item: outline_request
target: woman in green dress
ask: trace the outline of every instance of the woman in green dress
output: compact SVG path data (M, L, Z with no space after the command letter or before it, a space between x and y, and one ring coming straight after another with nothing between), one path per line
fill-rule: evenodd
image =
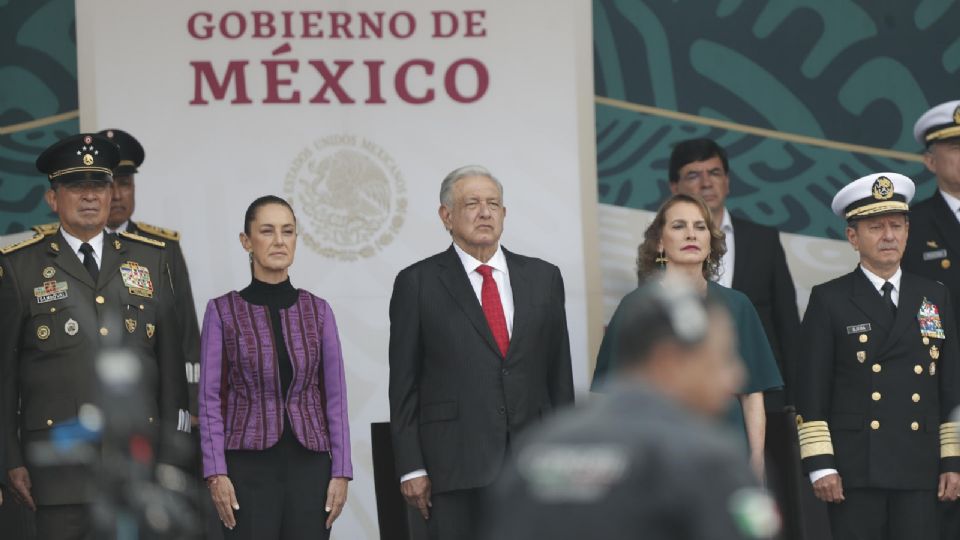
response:
M712 281L717 275L725 247L724 233L716 226L707 207L699 197L679 194L671 197L659 209L652 224L648 227L638 251L638 278L641 285L657 280L665 287L682 282L693 286L703 294L714 297L728 307L736 327L739 353L747 373L746 382L731 404L727 417L731 425L744 432L749 449L751 465L762 478L766 418L762 392L783 386L783 382L757 312L747 297L738 291L722 286ZM635 291L622 300L607 328L598 356L592 384L592 391L602 391L606 376L613 371L617 360L616 335L622 307L628 304Z

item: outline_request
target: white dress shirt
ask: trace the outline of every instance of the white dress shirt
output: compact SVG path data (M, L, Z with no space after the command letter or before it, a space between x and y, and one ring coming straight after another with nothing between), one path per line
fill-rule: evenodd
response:
M726 251L721 260L719 275L716 281L721 285L728 288L732 288L733 275L734 271L735 254L734 231L731 218L729 211L723 208L723 217L720 224L720 228L725 234Z
M478 300L482 304L482 286L483 278L481 274L476 271L478 267L485 264L493 268L492 275L497 286L507 325L508 335L512 337L514 309L514 304L508 269L503 251L499 245L494 255L485 263L478 260L454 243L454 248L463 265ZM403 475L400 479L401 483L419 477L427 475L427 470L419 469Z
M104 232L101 231L97 236L86 242L93 248L93 256L98 268L101 268L102 252L103 248ZM68 233L63 227L60 227L60 231L66 241L72 250L78 257L82 264L84 256L80 251L80 247L84 242Z
M129 220L125 221L116 228L112 228L108 226L106 228L107 233L114 233L123 232L127 231L127 228L129 224Z
M880 295L883 296L882 286L886 282L890 282L893 286L891 293L891 297L893 304L898 306L900 285L902 276L902 271L899 267L894 275L889 279L885 280L867 269L861 265L860 269L868 279ZM829 475L839 473L836 469L829 468L813 471L809 474L810 480L813 483L820 479Z

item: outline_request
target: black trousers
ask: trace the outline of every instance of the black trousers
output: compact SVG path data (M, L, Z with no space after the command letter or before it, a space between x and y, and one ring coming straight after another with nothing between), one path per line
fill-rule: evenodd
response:
M940 524L938 503L935 490L844 489L845 500L841 504L828 504L833 540L938 540L940 536Z
M38 505L35 515L36 522L37 540L93 540L94 536L91 519L90 505L81 504L73 505Z
M240 510L234 512L237 524L233 530L223 528L223 539L228 540L313 540L330 538L325 523L328 515L324 508L331 475L331 461L328 453L317 453L304 448L295 438L290 429L286 429L277 445L262 451L226 451L228 475L234 486Z

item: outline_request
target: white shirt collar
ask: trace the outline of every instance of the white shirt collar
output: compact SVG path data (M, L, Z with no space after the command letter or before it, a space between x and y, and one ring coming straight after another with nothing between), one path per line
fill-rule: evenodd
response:
M453 245L455 250L468 274L475 271L480 266L485 264L504 273L508 273L506 260L500 245L498 244L496 251L489 261L484 263L475 258L466 252L454 242Z
M729 211L724 207L723 210L723 217L720 224L720 229L729 234L733 234L733 226L731 216Z
M959 210L960 212L960 199L957 198L949 194L942 190L939 190L939 192L950 208L952 212L956 215Z
M898 268L894 275L889 279L885 280L867 269L863 265L859 265L861 270L878 292L882 291L882 287L885 282L888 281L893 285L895 291L900 292L900 285L902 274L902 269Z
M116 228L112 228L108 226L106 228L107 232L111 233L115 233L127 231L130 221L125 221Z

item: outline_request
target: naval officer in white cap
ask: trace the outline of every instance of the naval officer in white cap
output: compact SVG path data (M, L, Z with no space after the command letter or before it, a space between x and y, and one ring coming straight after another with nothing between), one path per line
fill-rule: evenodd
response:
M945 285L901 270L900 265L910 226L907 215L915 184L904 175L878 172L853 181L838 193L832 203L833 212L847 221L846 236L861 261L851 273L813 288L802 325L802 345L798 359L797 416L802 463L818 498L827 501L834 540L859 539L936 539L940 534L937 501L955 501L960 493L960 441L957 422L950 422L949 413L960 400L960 359L951 300Z
M914 126L914 138L924 149L924 164L936 177L937 189L931 197L913 206L910 213L911 231L902 265L905 270L942 282L949 288L954 306L960 305L960 99L940 104L930 109L919 118ZM943 538L953 540L960 538L960 503L943 503Z

